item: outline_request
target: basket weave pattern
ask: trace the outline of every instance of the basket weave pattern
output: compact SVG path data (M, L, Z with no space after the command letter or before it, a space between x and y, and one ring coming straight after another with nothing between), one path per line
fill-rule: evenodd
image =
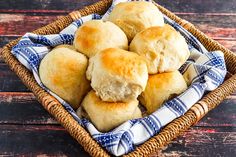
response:
M173 20L181 25L195 36L209 51L220 50L224 53L228 73L227 78L222 85L215 90L206 95L187 112L182 116L176 119L169 124L158 134L151 138L143 144L135 149L136 150L124 156L134 157L139 156L145 156L156 151L168 143L197 122L206 114L215 107L227 96L236 90L236 55L232 52L213 40L197 29L190 23L178 17L163 7L155 3L159 10ZM56 119L70 134L73 137L78 141L91 156L110 156L104 149L100 147L96 141L92 139L88 132L77 123L73 118L56 99L41 88L34 79L31 72L26 69L11 53L12 48L20 40L18 39L11 42L4 47L1 54L3 59L18 76L22 81L34 94L38 100L49 113L53 115ZM75 20L82 16L94 13L103 14L111 4L112 0L102 0L102 1L73 12L44 27L37 29L33 33L42 35L59 33L62 30Z

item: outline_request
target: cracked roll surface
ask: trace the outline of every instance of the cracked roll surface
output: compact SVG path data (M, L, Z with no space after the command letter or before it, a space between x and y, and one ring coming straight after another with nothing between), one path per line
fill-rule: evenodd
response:
M141 92L144 91L147 81L148 77L148 73L146 64L142 57L141 57L135 53L115 48L110 48L102 51L98 53L93 57L89 61L89 66L86 73L89 80L91 80L91 87L95 90L97 95L104 101L115 102L119 101L126 102L130 100L136 99Z

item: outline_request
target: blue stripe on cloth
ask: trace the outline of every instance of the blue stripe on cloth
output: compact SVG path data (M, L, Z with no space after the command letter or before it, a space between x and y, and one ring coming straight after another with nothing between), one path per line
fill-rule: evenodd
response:
M60 37L63 42L61 43L66 44L67 44L71 45L73 43L74 37L74 36L70 34L66 35L68 34L64 35L66 34L60 34Z
M187 106L185 104L180 98L176 97L175 100L179 102L180 105L181 103L181 107L182 107L184 112L188 111L187 110Z
M217 86L222 83L222 78L218 72L216 71L215 72L213 68L210 72L209 70L205 76L206 77L207 76L211 79L211 83L215 85L216 86ZM216 74L218 73L219 75Z
M41 54L40 56L41 52L40 53L36 53L38 52L34 49L30 47L29 46L28 50L30 57L30 59L29 57L31 65L35 71L37 71L41 60L42 55Z
M204 77L206 73L209 69L209 67L199 65L195 65L194 67L195 71L197 74L192 80L192 82L199 82L204 83L205 82Z
M201 95L201 92L196 85L197 84L193 84L192 83L191 88L195 90L198 95L198 97L201 97L202 93Z
M125 153L128 153L130 150L131 148L131 152L132 151L134 147L133 146L132 137L128 131L124 132L125 133L121 136L124 138L120 138L123 140L120 140L124 142L125 150L126 148Z
M38 34L37 38L31 38L32 42L44 44L43 45L49 46L53 45L49 39L43 36L39 35Z
M114 145L111 143L116 142L118 141L115 139L121 139L119 138L123 135L121 133L115 134L108 133L106 134L97 134L96 137L92 137L94 138L102 145L108 147L110 146L108 145Z
M81 26L83 23L82 19L80 19L74 22L76 25L77 26Z
M170 102L166 103L163 105L166 106L171 112L175 114L176 117L179 117L181 115L179 113L172 108L170 104L173 104Z
M129 149L126 145L126 144L122 139L121 143L120 141L122 148L123 146L124 152L128 152L129 150Z
M171 19L164 15L165 24L166 23L172 26L183 35L187 42L191 54L188 60L179 70L183 75L188 74L191 79L192 79L191 84L185 92L175 98L163 103L164 107L150 115L143 118L128 121L116 128L106 133L99 132L93 124L88 120L84 118L79 118L76 113L69 104L43 85L38 74L38 67L43 57L49 52L51 48L61 44L72 44L76 29L81 26L84 22L95 19L107 18L115 5L122 1L120 0L113 0L112 6L108 10L103 16L96 14L85 16L72 23L58 34L48 35L38 35L30 33L26 33L18 43L18 44L13 47L12 54L24 65L33 72L35 79L40 86L56 98L79 124L86 129L95 140L110 153L117 156L122 155L133 150L138 145L147 140L155 134L159 132L162 127L176 118L182 115L194 104L199 100L206 91L211 91L220 85L223 81L226 74L226 68L223 54L219 51L216 51L209 53L201 43L190 33ZM196 96L193 98L187 98L192 95ZM169 117L165 113L172 113ZM121 0L126 2L127 0ZM159 116L164 115L166 116Z
M91 14L93 15L92 19L101 19L103 17L101 15L97 14Z
M199 93L200 98L203 94L204 94L205 90L204 91L205 87L204 88L205 84L197 83L193 83L191 86L195 88Z
M16 58L23 59L22 61L21 59L21 63L25 66L27 67L27 70L28 68L31 72L32 70L30 64L28 61L28 55L27 57L24 53L20 53L22 52L22 49L17 49L19 50L15 50L13 54L13 56L14 54ZM27 64L24 64L25 63Z
M173 110L178 116L184 114L184 110L185 111L183 107L180 102L176 100L178 98L175 98L171 100L164 104L165 106Z
M157 119L159 118L153 115L150 115L150 117L153 117L158 124L158 126L159 130L162 126L162 125L159 119Z
M152 130L150 131L151 133L150 134L156 133L160 130L159 129L158 123L156 123L154 118L151 116L147 116L149 117L145 117L143 120L145 121L145 124L147 124L148 130Z
M144 117L140 122L142 125L151 136L152 134L152 130L150 130L150 129L147 123L146 124L146 120L144 120L148 117Z

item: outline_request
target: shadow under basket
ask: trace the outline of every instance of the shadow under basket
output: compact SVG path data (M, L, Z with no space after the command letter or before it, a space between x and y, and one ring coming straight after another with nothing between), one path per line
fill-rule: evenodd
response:
M206 95L182 116L174 120L163 128L161 132L151 138L128 154L123 156L146 156L156 151L166 145L175 138L197 122L205 115L219 104L227 96L234 92L236 89L236 55L232 52L213 40L197 29L190 23L178 17L174 14L163 7L153 2L159 9L162 13L178 23L191 33L205 46L208 51L220 50L224 53L227 69L228 71L225 80L221 86ZM80 126L77 122L64 108L56 99L40 87L36 82L31 72L26 69L11 53L12 47L16 45L20 39L20 38L7 44L3 49L1 53L2 57L9 66L19 77L23 82L34 94L38 100L49 113L54 116L57 121L69 132L71 136L77 140L91 156L112 156L96 142L84 128ZM66 16L60 18L54 22L48 25L33 31L33 33L42 35L58 33L74 21L82 16L84 16L93 13L104 14L113 1L111 0L102 0L92 5L85 7L81 10L75 11Z

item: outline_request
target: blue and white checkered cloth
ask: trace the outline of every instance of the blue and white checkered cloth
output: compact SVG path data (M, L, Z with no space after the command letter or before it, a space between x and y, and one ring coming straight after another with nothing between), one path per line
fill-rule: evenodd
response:
M16 46L13 47L12 52L19 61L32 72L38 84L52 95L57 98L69 113L77 120L79 124L86 128L93 138L103 147L107 149L107 151L114 155L119 156L134 150L137 145L141 144L157 133L167 124L176 118L184 114L194 104L201 99L204 93L215 89L222 83L226 74L226 68L223 53L219 51L216 51L209 53L199 41L191 34L179 25L164 15L165 22L173 27L183 35L188 43L191 54L187 62L179 69L182 74L188 77L190 85L185 92L173 99L165 103L162 107L152 114L143 118L128 121L111 131L106 133L102 133L97 130L91 122L86 119L80 119L70 105L44 86L40 80L38 72L38 68L41 60L50 50L51 48L61 44L73 44L74 34L77 28L87 21L94 19L101 19L106 20L115 5L122 1L128 1L126 0L114 0L112 5L104 15L102 16L95 14L88 15L72 23L58 34L48 35L38 35L30 33L26 33Z

